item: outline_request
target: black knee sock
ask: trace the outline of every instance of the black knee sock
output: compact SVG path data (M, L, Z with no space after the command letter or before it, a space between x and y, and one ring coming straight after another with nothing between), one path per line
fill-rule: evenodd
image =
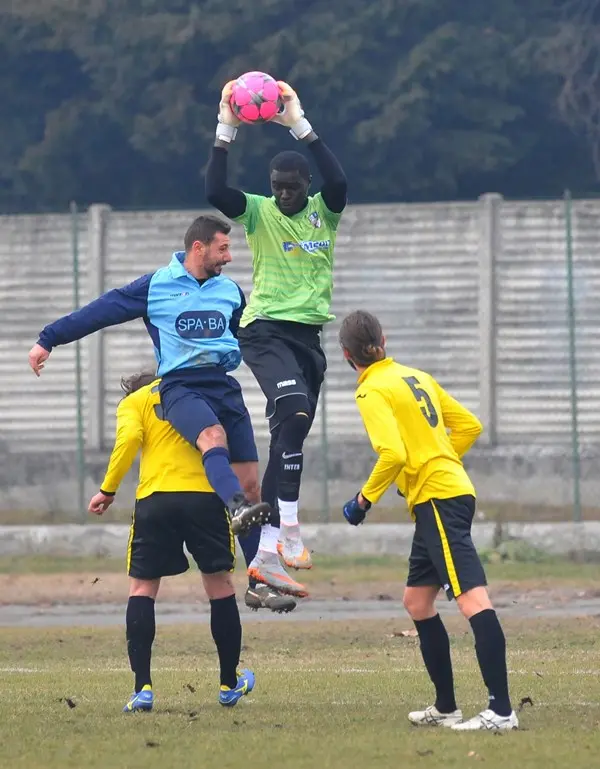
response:
M279 455L279 468L277 488L277 498L283 501L297 502L299 498L301 478L303 467L303 444L311 425L308 415L302 414L293 414L285 419L282 423L279 438L276 449Z
M489 708L501 716L509 716L512 710L509 695L506 656L506 643L504 634L496 613L493 609L486 609L471 617L470 622L474 634L476 654L484 682L489 692Z
M243 553L247 568L248 567L256 555L258 550L261 533L261 526L255 525L245 534L238 536L238 540ZM255 579L249 577L249 586L253 589L257 583Z
M152 685L151 676L151 654L152 646L155 636L155 602L153 598L142 596L134 596L129 598L126 613L126 634L128 654L131 668L135 676L135 693L139 692L146 685Z
M226 598L210 600L211 610L211 631L218 653L220 665L220 684L233 689L237 683L237 671L241 649L242 628L235 595Z
M445 626L437 613L434 617L424 620L415 620L414 623L419 635L421 651L425 665L436 691L436 699L435 706L439 712L445 714L453 712L456 708L449 638Z
M261 499L269 504L272 509L270 520L271 525L279 528L280 524L277 500L277 489L280 460L280 456L278 452L277 447L280 431L280 427L276 427L271 434L271 440L269 448L269 459L263 477L261 487Z

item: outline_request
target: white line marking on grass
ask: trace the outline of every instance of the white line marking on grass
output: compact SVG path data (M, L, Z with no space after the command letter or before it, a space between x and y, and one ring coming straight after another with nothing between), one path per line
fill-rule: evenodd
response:
M270 667L260 667L262 673L306 674L363 675L386 675L391 673L404 674L424 674L425 670L422 666L372 669L368 668L310 668L286 666ZM509 669L509 675L519 675L532 676L542 672L542 677L554 678L559 677L584 676L600 676L600 669L577 669L569 671L555 671L549 672L537 671L532 668L527 670L521 669ZM0 667L0 673L15 674L55 674L65 671L61 666L49 668L17 667ZM77 674L92 673L98 674L107 673L131 673L130 668L125 666L109 667L99 665L98 667L68 667L68 672ZM154 666L152 672L161 673L192 673L215 672L219 668L215 666L181 667L169 667ZM466 674L474 672L474 668L454 668L455 672L461 674Z

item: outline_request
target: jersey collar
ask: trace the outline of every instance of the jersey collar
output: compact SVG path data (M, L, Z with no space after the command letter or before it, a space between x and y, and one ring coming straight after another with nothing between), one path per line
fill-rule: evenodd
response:
M368 377L368 376L374 372L379 371L392 365L394 362L393 358L387 357L383 359L372 364L364 371L363 371L358 380L357 386L361 385Z
M172 277L176 279L184 277L189 278L195 282L199 282L191 273L187 271L183 264L185 257L185 252L181 251L174 252L171 260L168 266L171 273ZM211 278L201 279L203 283L209 281L209 280L216 281L225 276L218 275Z
M185 252L181 251L177 251L179 252L174 252L171 260L169 264L169 268L172 276L175 278L188 277L192 277L188 272L183 265L183 262L185 258Z

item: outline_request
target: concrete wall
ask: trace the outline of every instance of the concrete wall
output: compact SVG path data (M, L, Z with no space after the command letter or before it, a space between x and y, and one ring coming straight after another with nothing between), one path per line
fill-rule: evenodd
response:
M23 556L27 555L123 557L127 544L129 527L125 525L72 525L55 526L0 526L0 556ZM338 555L388 555L406 558L409 554L414 531L413 524L368 524L355 528L343 523L303 525L303 537L307 546L317 554ZM600 522L562 523L512 524L505 527L502 533L504 540L516 540L549 555L591 554L600 552ZM478 550L497 546L497 528L492 524L478 523L473 526L473 539Z
M354 377L340 356L335 335L343 314L359 306L377 312L386 330L390 355L427 370L482 418L486 432L469 461L482 499L549 504L569 503L571 492L571 423L566 264L566 222L563 202L507 202L492 194L472 203L419 205L351 206L345 215L337 238L334 309L339 319L323 334L330 361L325 395L309 441L303 503L318 509L325 499L324 472L329 474L328 494L336 506L363 480L372 459L353 400ZM74 510L78 412L76 346L56 349L40 381L27 368L27 352L42 326L73 307L76 288L82 303L166 262L180 244L184 230L197 212L114 212L102 205L76 216L0 216L0 461L0 508ZM585 504L595 505L599 489L594 477L595 457L600 441L600 304L597 300L600 283L600 202L575 201L573 217L579 424L580 436L587 458L583 462L583 495ZM97 334L80 343L80 407L90 491L97 485L112 438L120 377L152 362L152 348L140 321ZM243 365L238 372L262 447L267 437L263 395ZM233 228L234 261L228 271L248 291L251 285L249 254L240 228ZM74 272L73 245L76 240L79 269ZM328 447L325 468L323 445Z
M507 503L523 506L540 506L568 508L572 503L572 460L569 448L532 446L472 449L466 461L467 468L475 484L482 510L492 503ZM27 523L28 512L69 513L73 520L85 519L86 513L77 508L77 463L75 453L31 453L22 454L0 454L0 511L22 510L22 522ZM323 457L319 447L308 447L305 458L305 470L300 505L307 510L322 511L326 504L332 520L340 515L341 505L354 494L367 477L375 458L365 440L332 442L328 455L329 478L324 489ZM599 453L590 448L582 454L582 504L597 509L600 498ZM86 479L86 499L98 490L106 466L107 454L94 452L88 456ZM135 471L131 472L122 487L114 506L127 510L131 509L135 498ZM405 503L391 490L379 505L398 509L398 521L406 519ZM262 458L266 455L266 443L259 446ZM564 514L567 518L571 515L568 509Z

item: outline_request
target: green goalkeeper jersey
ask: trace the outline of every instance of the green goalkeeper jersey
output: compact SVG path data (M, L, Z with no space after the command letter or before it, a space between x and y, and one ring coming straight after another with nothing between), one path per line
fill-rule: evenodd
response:
M334 319L330 312L333 281L334 246L341 214L331 212L326 206L321 194L309 197L306 208L292 216L286 216L278 209L274 197L246 194L246 211L234 220L244 225L247 241L252 254L253 289L240 323L243 328L258 319L293 321L318 326Z

